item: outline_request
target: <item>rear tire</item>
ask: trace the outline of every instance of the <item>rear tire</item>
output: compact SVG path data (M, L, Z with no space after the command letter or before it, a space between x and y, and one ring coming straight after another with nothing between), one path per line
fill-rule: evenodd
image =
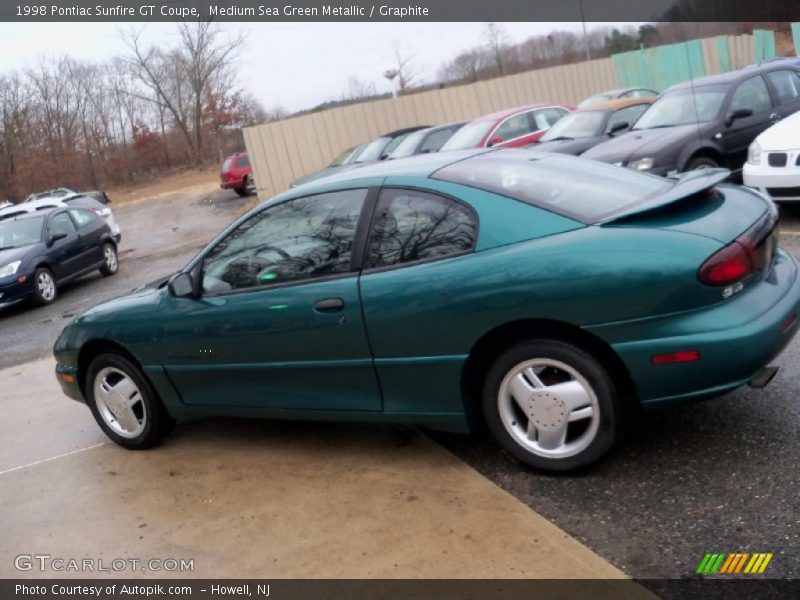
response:
M116 247L107 241L102 247L103 259L103 265L99 270L102 275L106 277L115 275L118 270L118 255Z
M247 188L245 182L242 183L245 184L240 187L234 188L234 191L240 196L244 197L248 196L248 193Z
M484 383L482 402L487 427L500 445L520 461L534 468L551 472L564 472L578 469L595 463L609 450L615 441L620 411L617 391L609 373L594 357L577 347L557 340L539 339L517 344L500 356L491 367Z
M35 305L41 306L48 305L54 302L57 297L57 288L53 274L47 267L42 267L35 270L33 278L33 298L32 300Z
M167 412L157 394L149 382L135 365L125 357L114 353L104 353L92 360L87 371L84 387L88 404L97 423L110 439L119 445L128 449L137 450L150 448L160 443L172 429L175 422Z

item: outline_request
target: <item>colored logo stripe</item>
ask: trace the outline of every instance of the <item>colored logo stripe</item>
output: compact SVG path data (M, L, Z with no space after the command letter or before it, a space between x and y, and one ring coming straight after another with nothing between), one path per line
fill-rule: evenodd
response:
M697 574L736 574L740 573L751 574L763 574L767 566L773 557L773 553L726 553L706 553L696 571Z

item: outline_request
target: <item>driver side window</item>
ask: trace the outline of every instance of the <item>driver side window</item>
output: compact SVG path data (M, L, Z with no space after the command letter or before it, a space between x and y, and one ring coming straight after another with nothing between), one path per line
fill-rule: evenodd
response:
M253 216L227 235L204 259L202 280L204 292L219 292L252 288L272 284L309 279L348 272L357 224L367 192L366 188L320 194L286 201L266 209Z

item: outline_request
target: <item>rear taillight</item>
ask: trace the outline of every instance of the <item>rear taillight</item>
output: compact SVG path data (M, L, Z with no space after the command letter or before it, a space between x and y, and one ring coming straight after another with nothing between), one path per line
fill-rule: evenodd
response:
M770 265L777 245L777 236L776 229L778 218L776 208L772 204L768 212L752 226L733 242L716 253L706 260L699 270L698 277L701 283L713 286L726 286L740 281L752 274Z

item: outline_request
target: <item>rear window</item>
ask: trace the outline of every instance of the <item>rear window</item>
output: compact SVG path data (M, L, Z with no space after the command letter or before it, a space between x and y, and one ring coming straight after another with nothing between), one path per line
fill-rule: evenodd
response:
M236 166L238 168L243 168L248 167L250 166L249 157L250 156L242 156L237 159Z
M552 156L536 159L525 156L529 152L503 150L467 159L445 167L434 173L433 178L482 189L519 200L586 223L596 222L637 204L650 196L666 190L671 184L662 178L598 162L566 156Z

